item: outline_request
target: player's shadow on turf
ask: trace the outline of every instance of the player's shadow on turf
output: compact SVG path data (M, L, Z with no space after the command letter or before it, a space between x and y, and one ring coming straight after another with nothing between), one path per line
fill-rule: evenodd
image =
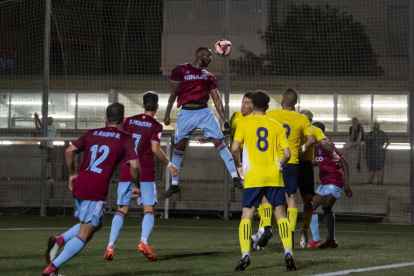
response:
M186 270L182 269L181 270L177 269L173 269L169 270L150 270L146 271L142 270L132 271L131 270L127 271L118 271L114 273L93 275L87 274L89 276L103 276L101 275L110 276L131 275L146 275L163 274L176 275L180 274L181 275L190 274L191 272L190 270Z
M219 252L203 252L199 253L192 253L178 254L166 255L159 257L158 256L158 260L166 260L184 258L191 257L204 256L217 255L221 253Z
M369 250L382 248L377 244L355 244L353 245L347 245L339 246L338 249L343 250Z

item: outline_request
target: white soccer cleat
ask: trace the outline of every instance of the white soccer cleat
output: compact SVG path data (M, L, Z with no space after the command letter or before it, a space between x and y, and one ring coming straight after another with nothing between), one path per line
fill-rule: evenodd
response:
M302 227L301 232L300 247L304 249L307 248L308 240L308 233L307 229L303 229Z
M53 236L49 238L48 243L48 247L46 253L46 260L48 264L49 264L55 260L58 254L60 247L57 242L56 239L58 239L61 237L53 237Z
M258 251L262 249L258 244L259 239L257 235L258 234L255 234L251 236L251 250L254 251Z

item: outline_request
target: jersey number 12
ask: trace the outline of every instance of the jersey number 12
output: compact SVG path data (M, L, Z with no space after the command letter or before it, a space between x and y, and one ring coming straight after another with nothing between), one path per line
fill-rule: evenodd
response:
M97 166L101 164L108 156L109 152L109 147L105 145L102 145L98 150L99 145L95 145L91 147L90 150L92 152L90 164L88 168L85 170L89 170L100 174L102 171L103 170L97 167ZM98 152L103 152L103 154L95 161Z

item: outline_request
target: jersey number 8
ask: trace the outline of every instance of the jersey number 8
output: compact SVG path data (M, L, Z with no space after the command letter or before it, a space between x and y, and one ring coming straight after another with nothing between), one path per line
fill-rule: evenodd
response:
M260 151L264 152L268 149L269 143L266 139L268 136L268 131L267 129L263 127L259 127L257 130L257 136L258 138L257 143L257 147ZM261 147L261 142L264 142L264 147ZM261 136L261 132L264 132L264 136Z

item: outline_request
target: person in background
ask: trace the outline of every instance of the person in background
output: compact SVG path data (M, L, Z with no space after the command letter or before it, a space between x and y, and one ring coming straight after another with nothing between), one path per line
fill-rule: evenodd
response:
M361 148L364 144L364 130L362 126L359 122L358 118L354 117L352 120L352 124L353 124L349 129L349 135L347 143L345 144L343 148L343 152L342 152L345 158L347 155L347 150L351 147L356 147L357 153L357 164L356 168L359 173L361 168L360 164L361 158Z
M52 182L54 181L52 174L53 151L53 140L48 140L47 143L47 166L48 174L47 181ZM50 138L54 138L56 135L56 127L53 125L54 121L53 117L48 116L48 120L47 137ZM35 123L36 129L38 132L42 132L42 129L43 125L37 113L35 113L34 116Z

